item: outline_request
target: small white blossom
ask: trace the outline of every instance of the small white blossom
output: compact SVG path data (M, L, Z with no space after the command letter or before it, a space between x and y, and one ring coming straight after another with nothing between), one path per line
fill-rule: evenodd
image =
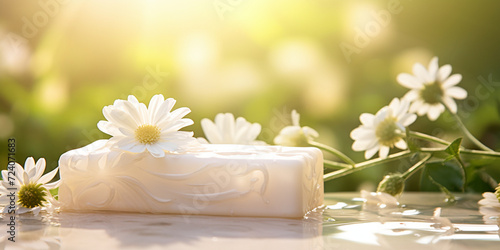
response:
M390 148L395 146L400 149L406 149L407 145L404 139L405 128L411 124L416 120L416 114L408 113L409 103L405 100L399 100L398 98L394 98L389 105L384 107L378 111L375 115L366 113L360 114L360 120L362 125L352 131L350 135L353 140L355 140L351 148L356 151L365 151L365 158L368 159L372 157L378 150L380 158L385 158L388 156Z
M413 75L405 73L401 73L397 77L398 82L405 87L411 89L403 98L411 102L410 112L415 112L421 116L426 114L430 120L436 120L445 109L445 104L452 113L457 113L457 105L453 99L466 99L467 93L463 88L455 86L462 80L462 76L459 74L450 75L453 68L448 64L438 68L438 58L434 57L429 64L427 70L421 63L416 63L413 67Z
M201 143L222 144L231 144L254 145L266 145L263 141L256 140L261 131L261 125L257 123L251 123L242 117L238 117L235 121L234 115L230 113L220 113L215 116L214 122L206 118L201 120L201 126L208 141L203 138L197 138Z
M279 135L274 138L274 143L278 145L287 146L308 146L309 144L308 142L318 137L319 135L317 131L307 126L301 127L299 121L301 116L295 111L297 110L292 110L291 116L292 118L292 126L287 126L280 131Z

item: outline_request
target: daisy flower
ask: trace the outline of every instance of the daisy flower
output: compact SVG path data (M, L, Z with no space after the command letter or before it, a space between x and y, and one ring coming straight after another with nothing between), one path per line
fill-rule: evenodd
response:
M264 142L255 140L261 131L261 125L257 123L251 123L242 117L237 117L236 121L232 113L220 113L215 116L214 122L206 118L201 120L201 125L204 133L208 141L203 138L197 138L201 143L222 144L232 144L255 145L264 145Z
M410 111L415 112L420 116L427 114L428 118L433 121L436 120L445 109L444 105L453 113L457 113L457 105L453 99L466 99L467 93L463 88L455 86L462 80L462 76L459 74L450 75L453 68L448 64L438 68L438 58L434 57L429 64L427 70L421 63L416 63L413 67L413 74L402 73L397 76L397 81L404 87L411 89L403 98L411 102Z
M139 103L135 96L130 95L127 100L116 100L113 105L107 106L103 108L103 113L107 121L99 121L98 128L105 133L113 136L108 143L112 146L129 152L138 153L147 151L157 158L165 156L165 151L177 151L184 147L197 143L196 139L192 137L194 132L177 131L180 129L193 124L192 120L183 117L190 112L190 109L185 107L171 111L176 101L172 98L164 99L163 95L159 94L152 97L148 107L144 103Z
M300 117L296 110L292 110L291 116L292 120L292 126L287 126L282 129L278 135L274 139L274 143L278 145L287 146L309 146L309 141L313 140L319 136L317 131L307 126L301 127L299 123Z
M50 211L54 209L54 205L59 204L51 195L49 190L57 188L60 184L60 180L51 183L47 183L53 179L57 172L58 168L42 176L46 166L46 162L44 158L40 158L35 164L34 157L28 157L23 168L19 163L14 163L14 170L10 172L14 172L16 175L9 174L8 170L2 170L2 180L0 188L0 204L6 206L2 209L2 213L7 213L13 209L12 201L12 197L14 197L16 204L16 213L20 214L21 213L32 212L37 215L42 209L42 207ZM16 189L13 193L12 189Z
M495 193L491 192L486 192L482 194L483 198L477 203L480 205L479 212L484 215L483 217L484 221L488 223L488 224L492 223L495 224L499 219L500 221L500 184L498 185Z
M389 152L389 150L395 146L400 149L406 149L407 145L402 134L405 134L405 128L411 124L416 120L416 115L412 113L408 113L409 103L405 100L399 100L398 98L394 98L389 105L384 107L378 111L375 115L366 113L360 114L360 120L362 125L352 131L350 135L354 142L351 148L355 151L365 151L365 158L369 160L378 150L380 158L386 158Z

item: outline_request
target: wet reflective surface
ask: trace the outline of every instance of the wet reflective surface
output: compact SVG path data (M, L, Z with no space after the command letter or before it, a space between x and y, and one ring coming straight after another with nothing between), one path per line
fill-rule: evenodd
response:
M478 212L477 202L482 196L457 194L458 201L453 204L447 204L441 193L406 193L400 198L401 207L382 208L364 205L359 193L333 193L325 195L326 206L323 210L312 213L305 219L300 220L273 218L265 218L165 215L125 213L61 213L52 215L42 214L38 216L28 215L18 215L16 222L16 243L9 242L7 234L9 219L6 215L2 217L0 226L1 246L7 249L209 249L423 249L500 249L499 220L495 217L485 217ZM440 216L434 216L437 207L441 207Z

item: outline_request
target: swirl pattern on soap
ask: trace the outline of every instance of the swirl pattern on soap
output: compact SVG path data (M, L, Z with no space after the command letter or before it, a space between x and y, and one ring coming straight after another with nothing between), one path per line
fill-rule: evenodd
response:
M61 197L68 208L80 210L105 210L162 212L173 206L172 210L178 209L179 204L192 210L201 210L208 206L208 203L233 199L254 193L260 195L262 203L266 201L264 194L269 177L267 168L264 164L231 160L193 159L191 168L176 172L175 163L183 156L175 155L159 159L150 157L145 153L133 154L118 152L112 150L100 151L99 146L106 146L102 144L87 149L83 148L68 157L62 157L60 163L63 167L62 174L64 178ZM190 166L176 166L181 168Z

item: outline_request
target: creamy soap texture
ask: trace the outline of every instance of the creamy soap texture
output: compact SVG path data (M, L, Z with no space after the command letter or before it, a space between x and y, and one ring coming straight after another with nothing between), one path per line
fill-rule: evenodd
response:
M323 159L321 151L315 148L267 146L227 145L207 144L194 151L175 154L168 154L162 158L155 158L147 152L137 154L111 149L106 146L106 140L99 140L85 147L67 152L61 156L59 163L61 180L59 191L59 200L62 204L62 209L86 211L93 210L102 210L136 212L241 216L284 217L296 218L303 217L306 213L323 204Z

